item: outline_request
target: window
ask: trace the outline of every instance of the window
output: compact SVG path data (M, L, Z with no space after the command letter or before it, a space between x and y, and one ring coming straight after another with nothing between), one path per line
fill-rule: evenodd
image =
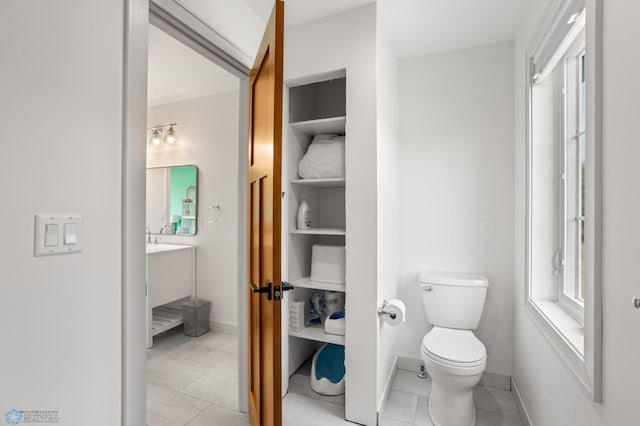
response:
M575 40L571 40L571 45L558 66L562 67L564 83L562 89L564 97L563 137L558 145L562 152L560 156L563 160L559 169L561 187L559 193L561 197L560 210L561 224L557 250L559 261L556 287L558 291L558 301L564 309L582 324L584 319L584 255L585 207L586 111L585 89L586 85L585 75L586 67L584 28L581 24L581 30L575 33Z
M593 17L587 22L584 0L565 0L546 19L548 27L535 37L537 45L529 49L525 80L527 84L526 217L526 311L565 363L596 401L601 401L602 369L601 315L602 191L602 165L598 154L601 150L601 106L598 102L602 93L602 54L598 42L602 36L601 22Z
M585 97L586 79L585 20L584 12L580 12L570 19L569 30L558 44L544 50L538 55L540 59L533 63L533 74L530 92L531 100L531 135L530 154L532 158L532 206L531 211L533 232L530 237L533 247L533 272L536 282L546 282L533 290L533 299L556 303L582 325L584 318L584 303L585 205L586 147L586 101Z

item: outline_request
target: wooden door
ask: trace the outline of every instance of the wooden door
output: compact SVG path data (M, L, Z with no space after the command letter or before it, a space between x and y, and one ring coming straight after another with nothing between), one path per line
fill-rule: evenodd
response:
M281 377L281 307L280 296L281 274L281 164L282 114L284 3L277 0L250 75L249 97L249 171L248 175L249 213L248 235L249 259L248 272L249 284L249 414L251 425L280 426L282 422Z

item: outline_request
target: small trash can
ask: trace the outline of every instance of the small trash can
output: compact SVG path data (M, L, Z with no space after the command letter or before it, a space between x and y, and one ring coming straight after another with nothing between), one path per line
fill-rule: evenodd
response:
M211 302L200 299L192 300L182 303L184 330L184 334L193 337L198 337L208 332L209 330L209 322L211 307Z

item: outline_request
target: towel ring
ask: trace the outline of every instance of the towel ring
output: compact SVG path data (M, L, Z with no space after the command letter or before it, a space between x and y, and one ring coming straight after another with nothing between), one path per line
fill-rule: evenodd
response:
M211 224L216 223L219 219L221 215L221 208L219 204L212 204L207 208L206 213L206 219L207 223Z

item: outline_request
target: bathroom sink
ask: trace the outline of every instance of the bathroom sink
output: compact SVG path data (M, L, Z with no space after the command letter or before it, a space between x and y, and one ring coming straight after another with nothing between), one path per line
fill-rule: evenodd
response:
M194 246L186 245L171 244L161 243L156 244L152 243L146 245L146 253L147 255L151 254L171 251L178 250L189 249Z

